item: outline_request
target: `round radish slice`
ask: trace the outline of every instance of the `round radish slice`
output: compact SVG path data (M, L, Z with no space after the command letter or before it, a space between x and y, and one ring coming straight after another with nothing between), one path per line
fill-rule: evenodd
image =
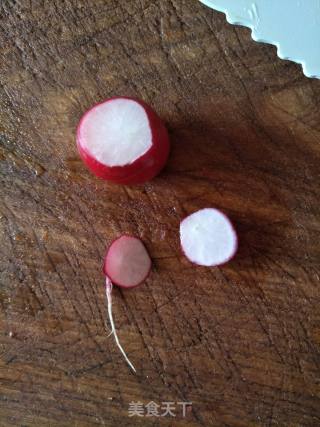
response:
M158 115L144 102L136 99L125 97L115 97L96 105L84 114L78 126L77 133L77 146L82 159L88 168L96 175L101 178L122 184L135 184L144 182L151 179L160 172L167 160L169 152L169 140L167 131Z
M113 283L124 288L132 288L142 283L148 277L151 267L151 260L146 249L141 240L132 236L124 235L113 241L106 254L104 266L104 272L106 276L106 293L108 312L111 328L111 334L113 334L118 347L131 369L136 373L136 370L120 343L116 330L113 318L112 309L112 289Z
M126 288L131 288L137 286L145 280L149 274L151 267L151 260L147 251L140 239L132 236L124 235L114 241L109 248L105 257L104 272L114 284Z
M229 219L223 213L216 209L211 208L207 208L198 211L185 218L180 224L180 236L182 249L188 259L194 263L204 266L215 266L223 264L230 260L235 255L237 248L237 235Z

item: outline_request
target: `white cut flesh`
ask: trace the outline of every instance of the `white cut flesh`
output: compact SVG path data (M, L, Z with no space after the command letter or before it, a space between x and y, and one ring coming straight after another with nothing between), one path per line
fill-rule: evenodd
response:
M185 218L180 225L180 236L182 249L189 260L199 265L206 266L216 266L224 263L231 259L237 249L237 237L233 227L230 221L223 213L216 209L211 208L207 208L198 211Z
M123 166L131 164L149 150L152 144L152 135L147 114L144 108L136 101L123 98L117 98L98 105L92 108L83 119L81 124L80 131L81 145L89 154L101 163L108 167L119 166Z

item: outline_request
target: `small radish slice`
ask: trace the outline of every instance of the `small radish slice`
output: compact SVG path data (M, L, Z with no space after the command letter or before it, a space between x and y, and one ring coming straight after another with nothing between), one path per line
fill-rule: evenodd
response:
M187 258L193 263L204 266L217 266L225 263L231 259L235 254L237 250L237 236L233 226L227 216L217 209L211 208L205 208L194 213L185 218L180 224L180 237L182 249Z
M133 236L123 235L112 242L106 254L104 266L104 272L106 276L106 292L108 311L111 327L111 334L113 334L117 345L131 369L135 372L137 371L127 356L119 341L114 323L112 312L112 291L113 283L124 288L132 288L139 285L146 279L150 272L151 266L151 259L145 247L140 239Z
M77 144L80 155L87 167L98 177L121 184L133 184L142 183L152 178L159 173L166 163L169 152L169 137L166 129L158 115L143 101L126 97L114 97L94 106L82 116L77 131Z
M113 241L106 255L104 267L104 272L114 284L126 288L132 288L137 286L145 280L149 274L151 267L151 259L146 249L141 240L135 237L127 235L124 235Z

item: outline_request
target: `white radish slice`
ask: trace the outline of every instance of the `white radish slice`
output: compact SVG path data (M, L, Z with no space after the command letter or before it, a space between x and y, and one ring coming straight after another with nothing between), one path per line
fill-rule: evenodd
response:
M119 341L115 327L112 312L112 283L124 288L132 288L137 286L143 282L150 273L151 265L151 259L146 249L141 240L133 236L124 235L113 241L108 250L105 259L104 268L104 272L106 276L106 292L108 311L111 327L111 334L113 334L117 345L132 370L136 372L135 368L127 356Z
M182 249L187 258L194 263L203 266L217 266L225 263L231 259L235 254L237 250L237 235L231 222L225 214L218 210L213 208L205 208L194 213L185 218L180 224L180 237Z

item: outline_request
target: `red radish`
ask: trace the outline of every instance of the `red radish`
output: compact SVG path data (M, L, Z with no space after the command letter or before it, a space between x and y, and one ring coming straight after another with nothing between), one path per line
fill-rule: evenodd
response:
M185 218L180 224L180 238L183 251L187 258L193 263L204 266L217 266L225 263L231 259L235 254L237 250L237 236L232 224L225 214L214 208L205 208L194 213Z
M120 343L115 330L112 313L112 283L113 283L124 288L132 288L137 286L143 282L146 279L150 272L151 266L151 259L145 247L139 238L127 235L124 235L113 241L108 250L105 258L104 267L104 272L106 276L106 293L108 306L108 310L111 326L111 334L113 333L117 344L124 357L131 368L136 372L135 368L128 358Z
M156 176L164 166L167 160L170 146L167 130L158 115L144 101L126 97L114 97L94 106L82 116L77 131L77 144L80 155L87 167L98 177L120 184L133 184L142 183Z

